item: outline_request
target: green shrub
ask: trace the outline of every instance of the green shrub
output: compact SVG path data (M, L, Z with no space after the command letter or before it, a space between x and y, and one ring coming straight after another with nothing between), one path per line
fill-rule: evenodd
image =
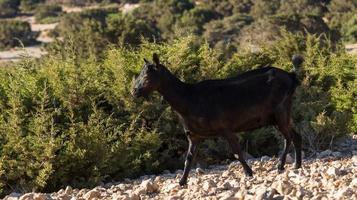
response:
M32 11L36 9L39 4L44 3L45 0L21 0L20 5L20 10L23 11L27 12L28 11Z
M58 21L58 16L59 18L62 12L62 7L58 5L48 4L44 4L42 5L37 7L35 11L35 18L38 23L53 23L57 21Z
M0 49L2 49L14 47L24 45L29 45L35 43L37 34L34 34L31 30L30 24L27 22L12 20L0 20Z
M349 16L349 20L348 18L347 22L342 25L342 33L343 37L346 42L354 43L357 42L357 14L355 13L350 15Z
M231 77L236 74L268 63L286 70L292 70L291 56L297 52L303 55L305 62L298 75L302 85L297 89L294 99L294 119L296 128L304 137L304 150L310 152L327 147L331 140L356 130L357 121L355 104L356 100L356 77L357 59L344 52L343 48L334 48L326 38L312 35L281 33L282 39L276 42L274 46L266 46L263 51L254 53L242 51L225 60L220 60L222 55L206 43L200 43L197 37L189 36L167 43L156 43L144 42L135 49L122 47L108 49L101 58L97 58L96 52L89 50L84 53L77 49L92 49L93 43L84 43L95 31L79 33L78 37L66 38L60 46L41 61L34 62L26 61L14 64L14 68L0 68L0 186L4 194L12 189L52 191L67 185L75 187L91 187L102 181L115 180L147 174L157 173L165 169L173 169L182 168L187 142L176 115L167 103L161 101L157 92L150 96L148 100L131 98L130 91L132 79L140 72L145 58L150 58L153 52L159 53L162 61L181 80L192 83L206 79ZM240 141L247 151L254 155L277 155L279 150L280 134L272 128L265 128L244 134L239 134ZM199 162L215 163L233 157L224 141L216 139L207 141L200 146ZM84 46L78 48L79 43Z
M0 18L3 17L11 17L16 15L18 11L18 7L20 2L20 0L0 0Z

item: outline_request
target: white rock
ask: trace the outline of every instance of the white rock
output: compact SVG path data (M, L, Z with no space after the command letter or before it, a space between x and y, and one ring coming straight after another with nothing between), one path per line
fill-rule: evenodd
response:
M232 200L235 198L231 196L235 195L234 194L234 192L232 191L227 191L225 192L224 192L218 195L219 198L220 196L219 200Z
M343 199L343 197L351 197L354 193L354 189L350 188L351 187L347 187L339 189L337 193L335 195L337 200L338 199Z
M178 183L169 183L171 184L167 184L163 186L162 191L165 192L170 192L176 190L180 187Z
M198 167L197 169L196 167L196 172L197 174L201 174L201 175L205 173L203 169Z
M357 155L353 155L355 156L352 156L351 160L355 166L356 164L357 166Z
M290 182L285 180L281 181L281 180L274 182L271 187L271 188L276 190L279 194L284 195L288 195L292 190L292 186Z
M62 193L60 194L55 198L53 199L67 200L71 200L72 199L71 196L70 196L66 194ZM75 199L79 199L77 198L75 197Z
M36 200L46 200L47 198L47 196L45 194L37 193L35 195L34 193L33 199Z
M145 193L152 193L157 192L159 187L158 186L156 182L152 181L149 179L144 181L140 184L140 188L144 189L145 191Z
M327 171L325 172L330 176L337 176L341 174L341 170L340 172L339 168L335 167L329 167Z
M161 176L156 176L154 180L154 181L156 184L160 182L161 180Z
M262 156L260 160L262 162L266 162L270 160L271 158L270 157L265 155L266 156Z
M101 196L100 192L94 189L89 191L84 195L84 196L83 198L87 200L91 200L96 198L100 198Z
M113 195L111 199L114 200L131 200L129 196L130 195L124 194L126 195Z
M135 194L136 193L131 193L129 196L130 200L140 200L140 199L139 195Z
M239 166L240 164L240 162L239 161L235 161L231 163L230 163L228 167L228 170L232 170L234 168Z
M213 181L209 179L209 180L204 181L202 185L202 189L206 191L208 191L210 188L215 187L216 187L216 185Z
M229 182L233 189L234 188L239 188L240 183L239 182L239 181L235 179L230 181Z
M67 186L64 192L64 193L69 195L72 194L73 190L71 187L72 186Z
M14 192L10 194L6 196L5 196L4 200L17 200L21 197L21 193L18 193Z
M254 199L257 200L263 200L268 199L269 193L269 192L266 187L262 186L260 187L259 187L255 190L255 194Z
M225 178L232 176L232 172L228 170L226 170L222 173L222 177Z
M34 194L35 193L27 193L23 195L18 199L21 200L33 200Z

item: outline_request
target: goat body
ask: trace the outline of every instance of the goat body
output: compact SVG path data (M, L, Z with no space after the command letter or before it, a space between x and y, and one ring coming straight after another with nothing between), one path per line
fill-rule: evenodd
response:
M296 86L296 82L289 73L274 67L269 67L252 71L256 74L248 76L244 74L240 76L227 80L213 80L203 81L196 84L187 85L184 98L185 106L184 110L178 112L186 130L191 132L201 137L218 135L224 132L236 132L247 131L269 125L277 125L275 116L286 104L290 104L292 91Z
M158 57L155 53L153 57L154 64L146 63L141 73L135 83L133 91L134 96L144 96L152 91L157 90L178 114L184 127L189 143L189 147L186 159L184 173L180 181L181 186L186 183L189 171L193 160L197 152L197 145L205 138L213 136L220 136L226 138L236 156L242 164L246 174L252 176L252 171L245 161L239 144L234 134L238 132L253 130L262 127L272 125L278 128L285 138L284 149L278 168L280 170L284 170L285 158L292 140L295 147L295 168L301 167L301 136L292 128L291 110L292 96L298 84L295 72L290 73L275 67L266 67L246 72L232 78L217 80L208 80L199 82L195 84L188 84L181 81L172 74L167 68L160 64ZM293 57L293 63L295 68L299 67L302 62L302 57Z

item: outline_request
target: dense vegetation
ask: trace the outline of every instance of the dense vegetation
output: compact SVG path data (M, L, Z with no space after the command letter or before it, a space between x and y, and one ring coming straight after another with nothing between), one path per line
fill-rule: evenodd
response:
M61 15L62 11L62 7L58 5L54 5L50 4L48 5L42 5L37 7L35 13L35 18L37 22L42 23L52 23L58 21L58 17Z
M27 22L12 20L0 20L0 50L12 47L26 45L30 45L35 43L37 34L33 33L31 30L30 24Z
M160 172L165 169L183 168L183 160L187 145L186 139L175 115L166 102L162 102L159 94L154 94L147 100L142 99L134 100L129 93L132 79L138 74L145 58L150 58L153 52L158 52L166 66L183 81L194 82L205 79L230 77L247 70L268 64L288 70L292 70L291 55L298 53L304 57L305 62L298 75L302 85L297 89L294 101L294 116L296 129L304 136L304 151L311 154L327 146L339 136L357 133L357 57L346 53L341 42L356 42L356 1L317 1L303 0L273 1L264 0L218 1L205 0L197 3L187 0L141 1L140 7L128 13L123 13L114 8L96 9L63 15L53 35L63 38L47 46L49 54L40 60L25 60L10 67L0 69L0 193L4 194L12 190L38 190L51 191L67 185L78 187L89 187L109 180ZM277 155L282 145L280 135L272 127L238 135L247 152L255 156L264 155ZM218 138L202 143L198 159L201 165L222 161L233 158L226 143Z

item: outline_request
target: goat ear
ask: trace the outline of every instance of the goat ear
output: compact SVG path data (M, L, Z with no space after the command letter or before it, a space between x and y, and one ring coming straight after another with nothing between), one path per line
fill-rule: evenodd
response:
M146 65L147 64L149 63L147 59L146 58L143 59Z
M159 65L160 64L159 57L157 53L153 53L153 62L157 65Z

